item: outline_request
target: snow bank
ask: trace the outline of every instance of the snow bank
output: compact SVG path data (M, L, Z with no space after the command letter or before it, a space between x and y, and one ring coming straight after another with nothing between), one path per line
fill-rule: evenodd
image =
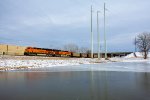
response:
M137 57L138 58L143 58L143 54L140 52L135 52L135 55L134 53L128 54L130 55L125 56L125 58L136 58ZM149 52L148 57L150 57L150 53ZM136 57L134 56L136 55Z

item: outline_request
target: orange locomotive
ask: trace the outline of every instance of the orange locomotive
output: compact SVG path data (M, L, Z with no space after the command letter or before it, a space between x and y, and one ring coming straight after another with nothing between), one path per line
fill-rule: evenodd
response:
M71 56L72 53L68 51L57 50L53 49L40 48L32 47L27 47L25 50L24 55L38 55L43 54L47 56Z

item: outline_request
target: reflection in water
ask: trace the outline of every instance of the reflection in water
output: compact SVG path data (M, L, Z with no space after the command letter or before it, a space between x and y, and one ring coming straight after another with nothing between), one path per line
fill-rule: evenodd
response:
M144 88L147 92L148 90L150 94L150 73L142 73L142 75L139 75L137 72L136 75L136 83L140 83L136 85L139 85L139 87Z
M0 96L1 100L150 100L150 73L145 73L123 72L118 72L96 71L92 71L92 68L91 71L75 72L0 72Z

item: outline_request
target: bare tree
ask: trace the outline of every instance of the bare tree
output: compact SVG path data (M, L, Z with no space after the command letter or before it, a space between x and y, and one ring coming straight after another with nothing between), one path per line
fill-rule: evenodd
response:
M80 53L88 53L86 52L90 49L86 47L81 47L79 50Z
M145 32L143 33L142 33L138 35L136 40L136 44L138 48L143 54L144 59L147 59L147 56L150 49L150 33L146 32Z
M92 53L91 52L91 50L89 49L85 52L88 54Z
M74 52L79 52L79 47L75 44L72 43L64 45L63 50Z

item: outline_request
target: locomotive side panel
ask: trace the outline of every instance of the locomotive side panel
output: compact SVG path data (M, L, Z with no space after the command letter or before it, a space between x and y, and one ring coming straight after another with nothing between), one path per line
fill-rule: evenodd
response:
M67 51L64 51L52 49L38 48L32 47L28 47L25 49L25 53L23 54L28 55L41 55L45 54L47 56L54 56L58 57L65 56L71 57L71 52Z
M59 51L59 55L64 56L69 56L67 57L71 56L71 52L67 51Z

